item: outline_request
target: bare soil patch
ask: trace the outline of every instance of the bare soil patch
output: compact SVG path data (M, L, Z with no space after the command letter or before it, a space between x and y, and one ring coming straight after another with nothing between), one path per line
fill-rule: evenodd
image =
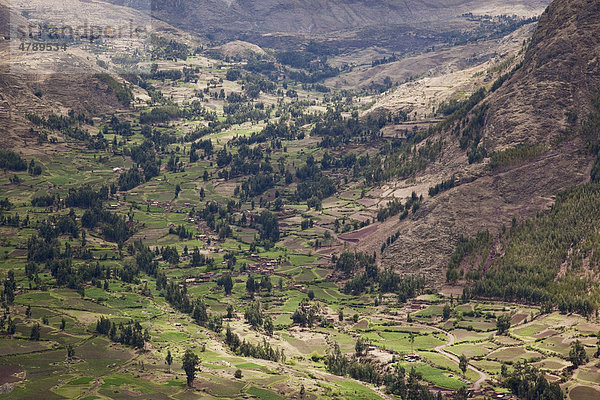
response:
M11 383L18 382L24 379L24 370L20 366L16 365L0 365L0 386L7 383Z

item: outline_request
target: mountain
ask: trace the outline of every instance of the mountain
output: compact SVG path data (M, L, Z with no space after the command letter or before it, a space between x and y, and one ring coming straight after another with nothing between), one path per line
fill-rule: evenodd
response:
M128 84L124 79L101 65L100 59L108 60L120 53L118 48L110 47L103 53L89 51L89 49L61 54L48 53L48 57L39 57L39 65L30 54L17 52L9 47L10 27L23 26L45 20L46 16L39 5L31 3L27 19L19 13L17 7L11 7L11 3L0 0L0 61L0 134L3 138L5 146L16 147L35 141L37 137L31 133L32 124L26 117L27 113L46 115L57 113L65 114L70 110L95 117L124 110L124 103L118 99L117 92ZM70 15L59 16L74 26L79 22L78 18L82 15L89 15L92 22L109 21L113 23L118 20L146 22L148 15L133 9L125 8L102 2L86 2ZM190 36L160 21L153 21L154 32L166 38L175 38L183 43L194 44ZM35 146L28 146L27 151L38 151Z
M501 391L509 396L542 400L600 398L597 342L600 268L600 7L597 0L554 0L537 25L539 1L428 0L382 1L155 1L154 35L108 35L120 20L142 28L150 25L141 0L118 4L84 0L49 14L59 3L36 0L10 3L0 0L0 26L35 24L55 28L85 21L105 26L107 35L74 35L60 52L33 37L0 39L0 245L3 261L0 271L0 391L10 398L133 397L149 398L390 399L483 399Z
M381 1L359 0L350 1L330 0L270 0L266 1L244 0L204 0L200 2L181 0L159 0L153 3L153 10L160 19L177 20L177 24L189 24L195 30L201 32L223 33L246 32L271 33L275 32L307 34L324 33L363 28L369 26L381 26L399 24L415 24L453 20L462 13L472 12L476 14L480 11L484 13L493 10L504 10L507 14L534 15L534 10L545 4L542 0L526 2L513 0L506 2L489 2L485 4L476 0L443 0L422 2L414 0L399 1Z
M463 117L449 124L436 136L447 143L443 157L417 176L416 182L439 182L456 174L457 186L426 200L413 217L403 221L395 219L384 222L378 240L361 244L362 249L374 250L386 235L399 231L401 236L385 252L381 265L405 272L424 272L440 284L445 281L444 270L460 236L474 236L478 231L487 230L495 234L500 231L503 224L509 226L514 218L521 220L551 207L557 193L589 181L594 155L589 150L589 144L597 139L598 131L596 102L600 93L600 5L597 1L579 0L556 0L544 12L522 60L522 66L509 75L501 86L489 94ZM475 150L488 155L480 162L470 163L467 154ZM404 190L410 193L410 184Z

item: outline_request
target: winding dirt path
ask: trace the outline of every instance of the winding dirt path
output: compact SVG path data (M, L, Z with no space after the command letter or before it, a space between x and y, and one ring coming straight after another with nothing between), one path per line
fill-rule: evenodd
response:
M459 358L453 354L445 350L446 347L455 344L455 336L451 333L440 328L430 326L426 325L422 325L430 328L442 333L446 334L448 338L448 342L444 344L435 347L434 350L448 358L449 358L458 363L460 362ZM487 379L488 379L488 375L482 371L470 364L469 363L467 368L475 372L479 375L479 379L473 383L473 390L478 390L481 388L481 384Z
M448 341L444 344L435 347L434 351L458 363L459 363L459 358L453 354L445 350L445 348L454 344L455 344L456 340L455 336L451 333L442 329L437 327L419 323L412 322L407 325L410 326L419 327L431 329L444 334L448 337ZM472 385L472 390L479 390L483 382L489 378L487 374L474 366L469 363L467 368L477 373L479 377ZM390 316L387 316L383 319L387 319L393 321L401 321L395 318L390 318Z

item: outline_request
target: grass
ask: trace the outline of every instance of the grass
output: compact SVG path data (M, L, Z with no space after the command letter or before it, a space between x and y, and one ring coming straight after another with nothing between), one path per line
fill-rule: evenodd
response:
M290 263L294 266L306 265L310 265L314 263L316 261L316 257L314 256L305 255L301 254L291 254L290 253L289 258Z
M13 339L9 341L5 340L0 341L0 356L12 354L16 354L29 353L46 349L50 347L51 343L45 342L37 342L28 340L20 339Z
M577 372L577 379L585 381L596 384L600 381L600 372L596 371L592 371L588 369L582 369Z
M577 386L569 391L569 400L587 400L600 398L600 392L592 387L584 386Z
M435 352L419 352L419 355L434 366L441 368L439 369L444 369L453 371L457 373L460 371L459 367L457 363L451 359L439 353Z
M235 380L231 380L223 378L219 376L214 375L210 375L206 373L201 373L198 378L201 382L202 387L205 387L208 392L213 395L219 397L233 397L238 396L244 387L245 383L241 381Z
M517 336L522 337L529 338L536 334L540 333L546 329L546 325L536 323L532 323L522 327L514 329L510 331Z
M93 377L87 377L83 376L85 377L80 377L73 380L68 383L70 385L86 385L91 382L95 380L95 378Z
M183 380L175 380L174 379L167 381L167 383L163 386L170 387L185 388L186 386L186 382Z
M348 381L344 382L340 382L339 385L341 389L342 394L347 398L351 398L365 400L380 400L383 398L372 390L356 382Z
M410 338L410 334L406 332L398 332L378 331L376 332L370 332L365 335L368 339L372 340L374 344L390 349L400 353L408 353L414 350L431 350L438 345L446 343L446 337L436 334L418 334L413 336L415 343L411 343Z
M327 344L324 339L324 335L319 335L316 337L308 339L309 338L302 338L302 339L294 337L286 333L282 332L281 337L285 339L287 342L301 354L306 355L311 353L316 352L320 354L324 354L327 349Z
M306 297L306 295L300 292L296 291L289 291L288 293L292 292L291 293L288 298L288 299L285 303L280 309L282 311L295 312L298 307L302 299Z
M561 359L557 358L549 358L538 362L534 364L537 367L541 369L555 370L559 370L569 365L567 362Z
M536 358L543 356L537 352L533 352L529 351L522 347L510 347L508 348L502 348L495 351L487 355L487 358L492 360L496 359L500 361L513 361L524 359L530 360Z
M477 361L471 360L470 363L479 369L480 369L490 374L496 375L500 374L502 364L499 362L487 360L481 360Z
M413 367L417 373L421 374L424 380L433 384L441 388L456 390L462 387L466 386L466 384L460 380L452 376L447 372L438 368L436 368L424 363L402 363L405 369L409 370Z
M471 344L464 343L450 346L445 349L453 353L458 356L464 355L468 358L476 357L480 357L484 356L488 354L493 350L497 348L497 346L491 343L475 343Z
M246 392L247 393L258 398L262 400L284 400L285 398L272 391L260 388L255 386L251 386Z
M567 357L569 353L570 349L570 343L563 343L564 337L562 336L556 336L546 339L545 339L538 343L536 343L536 347L546 351L553 352L563 357Z
M470 331L463 329L458 328L451 331L455 337L457 342L467 342L487 340L491 336L490 333L482 332Z
M429 318L433 317L434 316L441 316L442 314L443 309L444 305L432 305L428 307L413 314L414 317Z
M259 370L264 368L264 367L255 363L249 362L247 363L245 363L236 365L236 368L242 369L246 369L250 370L255 369Z

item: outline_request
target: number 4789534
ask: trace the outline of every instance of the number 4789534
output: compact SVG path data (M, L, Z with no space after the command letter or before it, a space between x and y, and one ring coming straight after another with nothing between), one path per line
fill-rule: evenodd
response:
M63 43L36 43L38 42L28 43L23 42L19 45L18 49L22 51L29 52L53 51L66 51L67 45Z

